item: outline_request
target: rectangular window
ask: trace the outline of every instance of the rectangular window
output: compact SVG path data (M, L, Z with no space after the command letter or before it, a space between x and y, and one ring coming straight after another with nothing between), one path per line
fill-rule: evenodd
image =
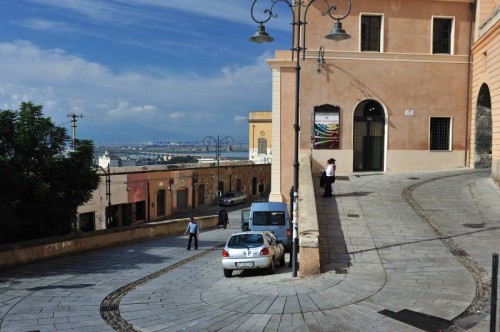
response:
M79 215L79 228L82 232L89 231L93 231L95 230L94 223L95 219L95 215L93 211L88 213L84 213Z
M430 118L430 151L451 151L451 118L440 117Z
M452 34L453 20L450 18L433 18L433 54L451 54L452 46Z
M381 36L382 16L366 15L361 15L361 51L368 51L381 52Z

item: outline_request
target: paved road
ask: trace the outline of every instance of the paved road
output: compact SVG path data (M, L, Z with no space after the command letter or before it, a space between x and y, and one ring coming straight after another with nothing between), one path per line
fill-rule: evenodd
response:
M239 226L239 211L230 212L230 228L203 231L200 240L200 250L185 250L187 237L174 236L136 244L85 253L33 264L0 272L0 331L266 331L386 331L455 330L488 331L489 279L491 275L491 254L500 251L500 191L489 182L488 171L463 170L388 174L346 174L338 176L334 198L321 198L321 188L316 188L317 207L320 214L321 231L320 248L323 274L308 278L292 278L290 267L279 267L273 276L249 271L235 273L233 278L224 278L220 264L220 246Z

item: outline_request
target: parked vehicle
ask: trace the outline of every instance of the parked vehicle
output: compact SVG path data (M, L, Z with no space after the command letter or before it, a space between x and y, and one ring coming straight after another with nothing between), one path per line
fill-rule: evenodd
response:
M290 219L287 204L280 202L255 202L251 204L248 226L248 230L253 231L271 231L283 245L286 251L290 252L292 240L291 239L291 230Z
M272 232L268 231L254 231L252 232L244 232L233 234L228 240L222 252L222 265L225 277L230 278L234 270L261 269L266 269L269 274L275 273L275 264L279 262L281 266L285 266L285 251L281 242L276 238Z
M236 192L230 192L221 197L218 204L231 206L235 204L245 203L247 199L247 195L243 192L238 191Z

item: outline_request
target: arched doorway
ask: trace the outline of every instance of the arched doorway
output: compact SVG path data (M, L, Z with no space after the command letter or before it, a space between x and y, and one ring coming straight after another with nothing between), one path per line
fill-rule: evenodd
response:
M198 206L203 206L205 203L205 185L203 184L199 185L198 186Z
M188 188L184 187L179 187L176 192L177 200L177 212L184 211L188 209Z
M491 102L490 92L487 85L483 84L479 91L476 108L475 129L475 139L474 168L491 168L492 158L492 125Z
M374 100L366 100L358 104L354 112L353 143L353 171L384 171L385 124L385 115L384 110L381 104Z
M157 192L157 217L163 216L166 215L167 211L166 210L166 191L162 189Z

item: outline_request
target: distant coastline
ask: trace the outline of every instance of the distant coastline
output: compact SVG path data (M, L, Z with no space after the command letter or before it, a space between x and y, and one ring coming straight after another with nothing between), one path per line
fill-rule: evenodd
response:
M161 158L165 155L174 156L194 156L196 157L215 160L216 156L215 148L207 150L201 147L172 146L154 147L135 147L125 146L119 147L117 146L109 147L100 146L95 148L95 153L96 159L103 156L107 152L112 155L122 159L133 159L137 160L146 159L154 159ZM233 147L231 151L226 148L220 148L221 159L236 160L249 160L249 151L247 146L245 147Z

